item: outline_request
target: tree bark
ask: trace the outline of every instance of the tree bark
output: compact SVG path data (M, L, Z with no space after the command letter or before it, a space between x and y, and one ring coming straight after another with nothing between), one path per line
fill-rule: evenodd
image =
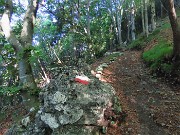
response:
M90 0L87 0L87 34L90 38L91 33L90 30Z
M180 62L180 27L178 23L177 17L174 5L174 1L172 0L162 0L162 1L164 5L167 9L168 10L169 18L171 25L173 33L173 60L178 67L180 66L179 64Z
M121 0L119 0L117 7L117 19L118 33L118 44L121 45L122 45L122 31L121 33L122 29L122 22L123 10L123 6L122 8L124 1L124 0L119 1Z
M132 40L135 40L135 4L134 0L132 0L131 7L131 36Z
M114 0L113 1L109 0L108 1L110 9L109 11L111 15L111 18L113 23L113 27L115 34L115 38L118 42L118 30L116 20L115 13L113 11L113 7L112 2L116 3L115 2ZM113 49L114 47L114 42L113 44ZM115 3L115 5L116 5L116 4ZM116 10L117 10L117 9L116 8Z
M149 34L148 23L148 15L147 4L147 0L144 0L144 6L145 20L145 34L147 38Z
M36 84L34 79L32 70L29 59L31 55L31 50L30 48L32 44L32 41L34 29L34 25L39 1L37 0L31 0L27 9L23 23L23 28L22 28L20 40L17 39L14 34L11 30L10 23L12 13L13 5L12 0L8 0L6 1L5 10L1 19L1 26L4 34L7 40L12 46L14 49L19 60L18 67L19 65L19 72L20 84L21 84L25 87L31 88L32 89L36 88Z
M141 12L142 24L143 36L145 33L145 25L144 12L144 6L143 1L145 0L141 0Z
M131 21L130 20L131 16L130 16L129 12L126 13L127 17L127 22L128 20L127 27L127 41L129 44L130 40L130 30L131 24L130 23Z
M151 0L151 24L152 28L151 26L152 31L154 31L156 27L155 16L155 1L153 0Z

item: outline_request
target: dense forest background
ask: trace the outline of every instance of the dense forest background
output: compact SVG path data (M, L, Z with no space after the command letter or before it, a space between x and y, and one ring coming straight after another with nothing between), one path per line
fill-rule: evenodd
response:
M174 37L179 37L179 29L178 22L175 15L174 7L179 8L180 4L179 0L127 0L55 0L32 0L28 1L12 0L0 0L0 7L1 27L0 36L0 82L1 88L0 93L15 92L22 88L24 89L29 88L33 90L42 85L48 82L52 78L48 70L50 67L55 66L76 65L80 60L91 63L96 59L104 55L108 51L115 51L133 48L142 48L144 45L138 42L159 30L155 30L162 25L161 20L169 14ZM179 53L179 38L174 38L174 48L168 44L168 48L159 48L169 55L169 58L162 67L165 71L174 70L173 61L178 65ZM159 67L160 60L151 66L156 69ZM145 53L144 58L145 60L151 62L152 60Z
M70 134L87 135L87 133L92 134L122 135L133 134L153 135L158 134L167 135L171 134L175 135L180 133L179 127L180 109L179 87L180 83L180 28L179 24L180 20L180 0L0 0L0 135L4 134L8 135L15 134Z

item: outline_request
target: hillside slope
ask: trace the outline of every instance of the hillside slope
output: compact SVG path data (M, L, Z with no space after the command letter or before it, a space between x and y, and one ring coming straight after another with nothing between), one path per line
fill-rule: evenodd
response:
M180 134L180 86L176 81L168 82L173 78L161 77L153 76L152 71L144 62L142 58L143 52L151 49L156 46L160 39L164 39L172 43L172 33L169 24L168 26L165 22L160 29L157 35L153 36L153 34L146 44L146 47L141 50L128 51L124 51L122 56L117 57L117 59L107 68L103 70L102 76L101 80L112 84L113 88L114 87L121 102L122 107L126 114L127 114L126 121L120 124L120 126L114 125L109 125L107 132L108 135L139 135L137 134L146 135L176 135ZM106 62L108 58L107 57L99 60L92 65L93 69L102 63Z
M180 134L180 126L179 128L180 120L180 99L179 97L180 87L178 86L167 84L163 81L161 79L155 78L149 74L148 68L146 68L141 59L142 51L126 51L123 56L121 56L113 63L107 68L103 72L103 80L112 84L113 88L114 87L121 102L123 110L127 113L126 123L121 123L121 127L110 127L108 131L108 135L118 135L122 134L122 135L126 134L135 135L139 134L146 135L164 135L169 134L176 135Z

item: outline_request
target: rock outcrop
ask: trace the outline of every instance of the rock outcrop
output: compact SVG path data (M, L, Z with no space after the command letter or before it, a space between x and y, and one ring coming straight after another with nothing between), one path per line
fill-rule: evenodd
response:
M90 73L90 71L80 71L75 68L71 67L61 68L53 68L54 77L49 84L44 87L39 96L41 104L40 108L34 115L30 116L31 122L27 122L24 124L14 126L12 130L11 128L6 134L11 134L11 133L15 134L32 135L98 135L100 127L102 127L103 123L97 121L103 121L104 111L107 107L112 105L111 101L115 94L114 90L109 84L100 82L97 78L93 77ZM90 84L86 85L74 81L75 75L85 74L90 80Z

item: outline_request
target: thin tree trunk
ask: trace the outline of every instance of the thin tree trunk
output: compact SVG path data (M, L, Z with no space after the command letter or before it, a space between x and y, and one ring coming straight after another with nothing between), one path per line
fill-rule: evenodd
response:
M90 0L88 0L87 3L87 34L90 38L91 33L90 35Z
M131 34L132 40L135 40L135 5L134 0L132 0L131 7Z
M108 1L110 5L110 11L111 17L113 24L113 26L115 34L115 38L118 42L118 30L116 20L115 13L113 12L113 8L112 1L111 0L108 0ZM115 3L114 0L113 1ZM113 44L114 46L114 43Z
M124 0L120 0L122 1L119 1L119 3L117 7L117 18L118 32L118 41L119 45L122 45L122 32L121 34L122 28L122 21L123 11L123 7L122 6L124 2Z
M144 1L143 3L144 0L141 0L141 12L142 24L143 36L145 33L145 25L144 12L144 3L143 5Z
M121 45L122 43L121 29L121 12L123 12L120 8L119 10L121 11L117 11L117 18L116 16L117 20L118 32L118 44ZM120 12L120 13L119 14L119 12Z
M155 1L153 0L151 0L151 21L152 31L154 31L156 27L155 18Z
M52 54L54 54L54 59L56 59L58 64L62 64L62 62L59 58L54 48L55 47L50 46L52 51Z
M45 69L42 64L42 63L38 58L38 62L40 66L41 70L43 74L42 79L43 77L44 81L46 81L48 84L50 81L50 80L47 75L45 71Z
M130 25L131 20L130 22L130 15L128 11L127 16L127 21L128 19L127 28L127 41L129 44L130 40L130 31L131 23Z
M144 0L144 6L145 20L145 34L147 38L149 34L148 23L148 16L147 3L148 5L147 0Z
M109 6L110 9L109 9L109 12L111 16L111 19L113 23L114 34L115 33L115 40L118 41L118 28L117 28L117 22L116 21L115 13L113 12L113 4L112 3L115 3L115 1L113 0L112 2L111 0L108 0ZM116 43L114 41L112 41L113 42L112 44L113 44L112 50L114 48L114 44ZM117 9L116 10L117 11ZM116 4L115 4L116 5ZM116 7L116 6L115 7Z

